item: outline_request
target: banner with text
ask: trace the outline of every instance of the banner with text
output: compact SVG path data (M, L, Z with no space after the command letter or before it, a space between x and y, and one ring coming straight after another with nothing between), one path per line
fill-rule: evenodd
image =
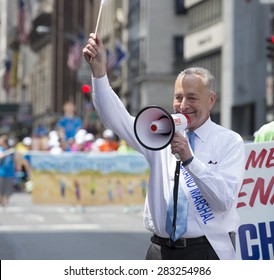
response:
M247 144L245 145L246 157L245 172L245 176L239 196L238 209L241 218L241 222L238 230L237 239L237 254L239 259L252 260L265 259L263 260L274 259L274 187L274 142L263 142L265 143Z

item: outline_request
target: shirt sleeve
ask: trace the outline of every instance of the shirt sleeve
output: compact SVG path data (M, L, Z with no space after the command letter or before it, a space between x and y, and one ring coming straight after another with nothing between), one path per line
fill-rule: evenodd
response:
M94 89L93 94L93 100L94 106L103 124L108 128L114 131L118 136L126 141L131 147L135 149L139 152L145 155L149 152L141 146L137 140L134 133L134 118L129 114L124 105L114 91L111 88L106 74L103 78L93 78L93 85Z

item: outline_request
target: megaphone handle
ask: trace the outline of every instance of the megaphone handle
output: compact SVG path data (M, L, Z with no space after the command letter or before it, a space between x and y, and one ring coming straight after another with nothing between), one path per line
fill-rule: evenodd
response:
M181 160L179 154L175 153L177 154L174 154L175 158L179 161Z

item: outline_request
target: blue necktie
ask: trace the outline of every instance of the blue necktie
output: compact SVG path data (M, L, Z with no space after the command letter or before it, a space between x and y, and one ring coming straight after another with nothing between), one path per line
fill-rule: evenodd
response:
M185 195L182 189L183 188L179 188L179 184L180 166L181 162L177 160L174 180L174 184L173 195L171 195L168 205L167 211L166 226L166 230L172 240L175 241L180 238L182 234L186 231L187 225L187 217L188 203Z
M194 152L195 146L195 141L196 133L193 131L188 131L187 133L189 141L191 147L193 152Z

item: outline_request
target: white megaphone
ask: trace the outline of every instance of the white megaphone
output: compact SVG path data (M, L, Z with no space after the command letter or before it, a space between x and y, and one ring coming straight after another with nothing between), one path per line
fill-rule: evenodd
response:
M187 115L179 113L171 114L164 109L158 106L150 106L142 109L137 115L134 124L134 129L135 135L139 143L144 147L150 150L160 150L164 148L169 145L173 138L175 132L182 132L189 127L190 123L190 119Z

